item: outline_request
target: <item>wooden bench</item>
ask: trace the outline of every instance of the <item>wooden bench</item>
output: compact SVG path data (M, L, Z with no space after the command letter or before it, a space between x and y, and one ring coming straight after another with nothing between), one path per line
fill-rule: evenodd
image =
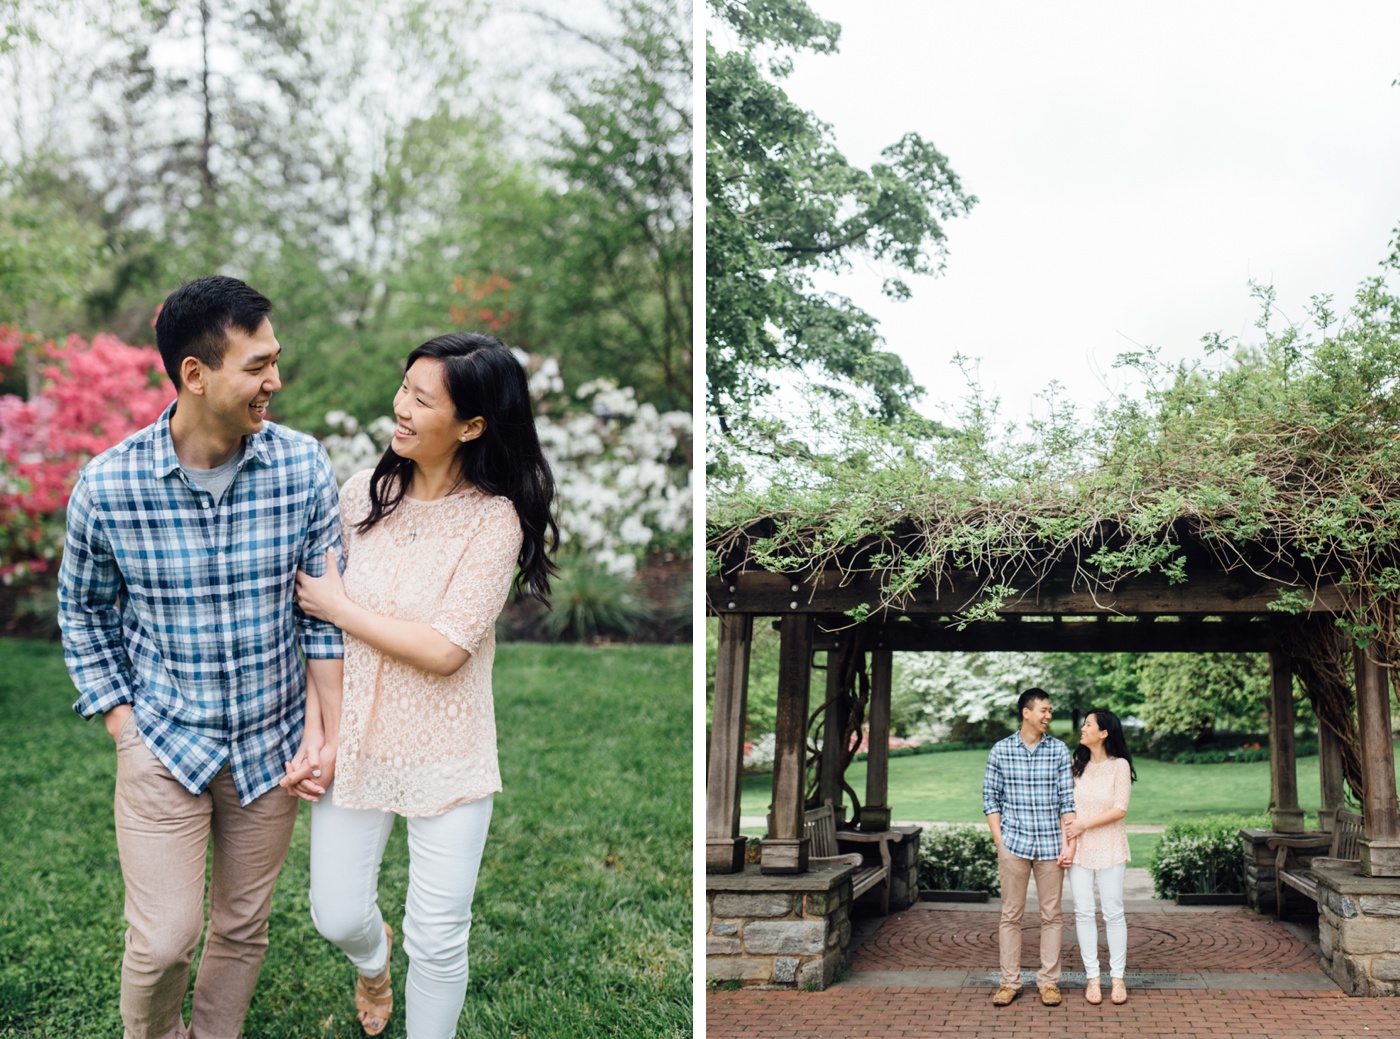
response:
M1286 888L1291 887L1316 902L1318 885L1311 866L1334 867L1352 867L1360 864L1358 841L1363 834L1364 818L1357 813L1341 810L1336 813L1332 833L1313 837L1273 838L1267 842L1268 849L1277 851L1275 880L1277 912L1280 918L1284 917ZM1315 854L1309 866L1299 863L1299 854L1323 852L1327 855Z
M889 914L890 880L892 873L892 859L888 845L901 841L905 835L897 830L869 833L836 829L835 809L832 802L828 799L823 806L806 812L804 818L804 835L810 839L809 865L849 864L858 867L852 878L853 900L883 882L882 911L885 916ZM837 840L851 843L878 844L881 865L866 865L864 855L858 852L841 853Z

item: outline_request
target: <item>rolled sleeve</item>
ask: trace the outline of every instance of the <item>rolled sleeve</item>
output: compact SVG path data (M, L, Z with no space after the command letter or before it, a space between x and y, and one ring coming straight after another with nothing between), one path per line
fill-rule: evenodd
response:
M984 815L1001 814L1004 783L1002 771L999 760L999 748L994 746L989 756L984 774L983 795Z
M1060 759L1057 765L1056 781L1059 812L1061 816L1076 813L1071 765L1071 758L1067 749L1061 744L1058 755Z
M308 536L297 566L313 577L325 576L326 551L334 550L338 568L343 572L345 564L337 486L333 469L324 448L317 444L316 451L313 504L308 526ZM308 659L334 659L343 657L342 633L331 623L307 616L297 608L298 647Z
M93 507L87 482L81 474L68 505L64 555L59 569L58 611L65 661L79 695L72 707L84 719L108 712L118 705L135 703L135 678L124 645L120 613L123 584L112 550Z

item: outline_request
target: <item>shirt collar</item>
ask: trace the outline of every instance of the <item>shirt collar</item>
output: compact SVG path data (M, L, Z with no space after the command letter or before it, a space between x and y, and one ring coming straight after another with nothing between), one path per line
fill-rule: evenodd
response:
M170 422L179 400L172 402L155 422L152 428L152 441L153 445L152 460L153 473L156 478L164 478L180 468L181 464L174 448L170 430ZM265 420L263 430L246 438L242 465L255 464L265 467L273 465L269 445L270 433Z

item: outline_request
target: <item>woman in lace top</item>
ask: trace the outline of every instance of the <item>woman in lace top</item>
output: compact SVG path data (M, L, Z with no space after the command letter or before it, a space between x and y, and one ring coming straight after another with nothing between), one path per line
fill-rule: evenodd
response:
M495 794L500 788L491 684L495 623L515 576L519 590L546 602L557 530L550 513L554 482L537 440L524 370L504 344L485 336L453 333L414 349L392 407L398 424L392 442L374 471L355 474L341 490L347 562L342 580L332 565L323 579L297 575L297 596L302 609L343 629L345 645L343 701L330 690L308 688L308 728L316 715L324 742L317 760L293 761L285 785L314 802L311 821L311 906L316 927L359 969L356 1001L362 1027L371 1036L385 1029L393 1005L388 966L394 930L383 921L376 895L379 866L395 815L406 816L410 858L409 888L402 928L410 964L405 988L409 1039L454 1037L465 998L471 903Z
M1072 761L1076 817L1065 829L1071 844L1069 877L1075 908L1077 936L1086 975L1086 1000L1094 1005L1102 1002L1094 894L1096 882L1105 924L1112 984L1111 1002L1122 1005L1127 999L1125 980L1127 932L1123 903L1124 880L1130 855L1125 822L1133 780L1137 779L1118 717L1111 711L1097 708L1087 713Z

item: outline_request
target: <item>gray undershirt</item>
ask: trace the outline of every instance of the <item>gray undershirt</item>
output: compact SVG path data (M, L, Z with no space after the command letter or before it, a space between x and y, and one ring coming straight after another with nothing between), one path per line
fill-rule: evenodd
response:
M181 468L192 481L209 492L217 505L237 474L238 467L244 455L245 446L241 445L230 461L212 469L200 469L181 463Z

